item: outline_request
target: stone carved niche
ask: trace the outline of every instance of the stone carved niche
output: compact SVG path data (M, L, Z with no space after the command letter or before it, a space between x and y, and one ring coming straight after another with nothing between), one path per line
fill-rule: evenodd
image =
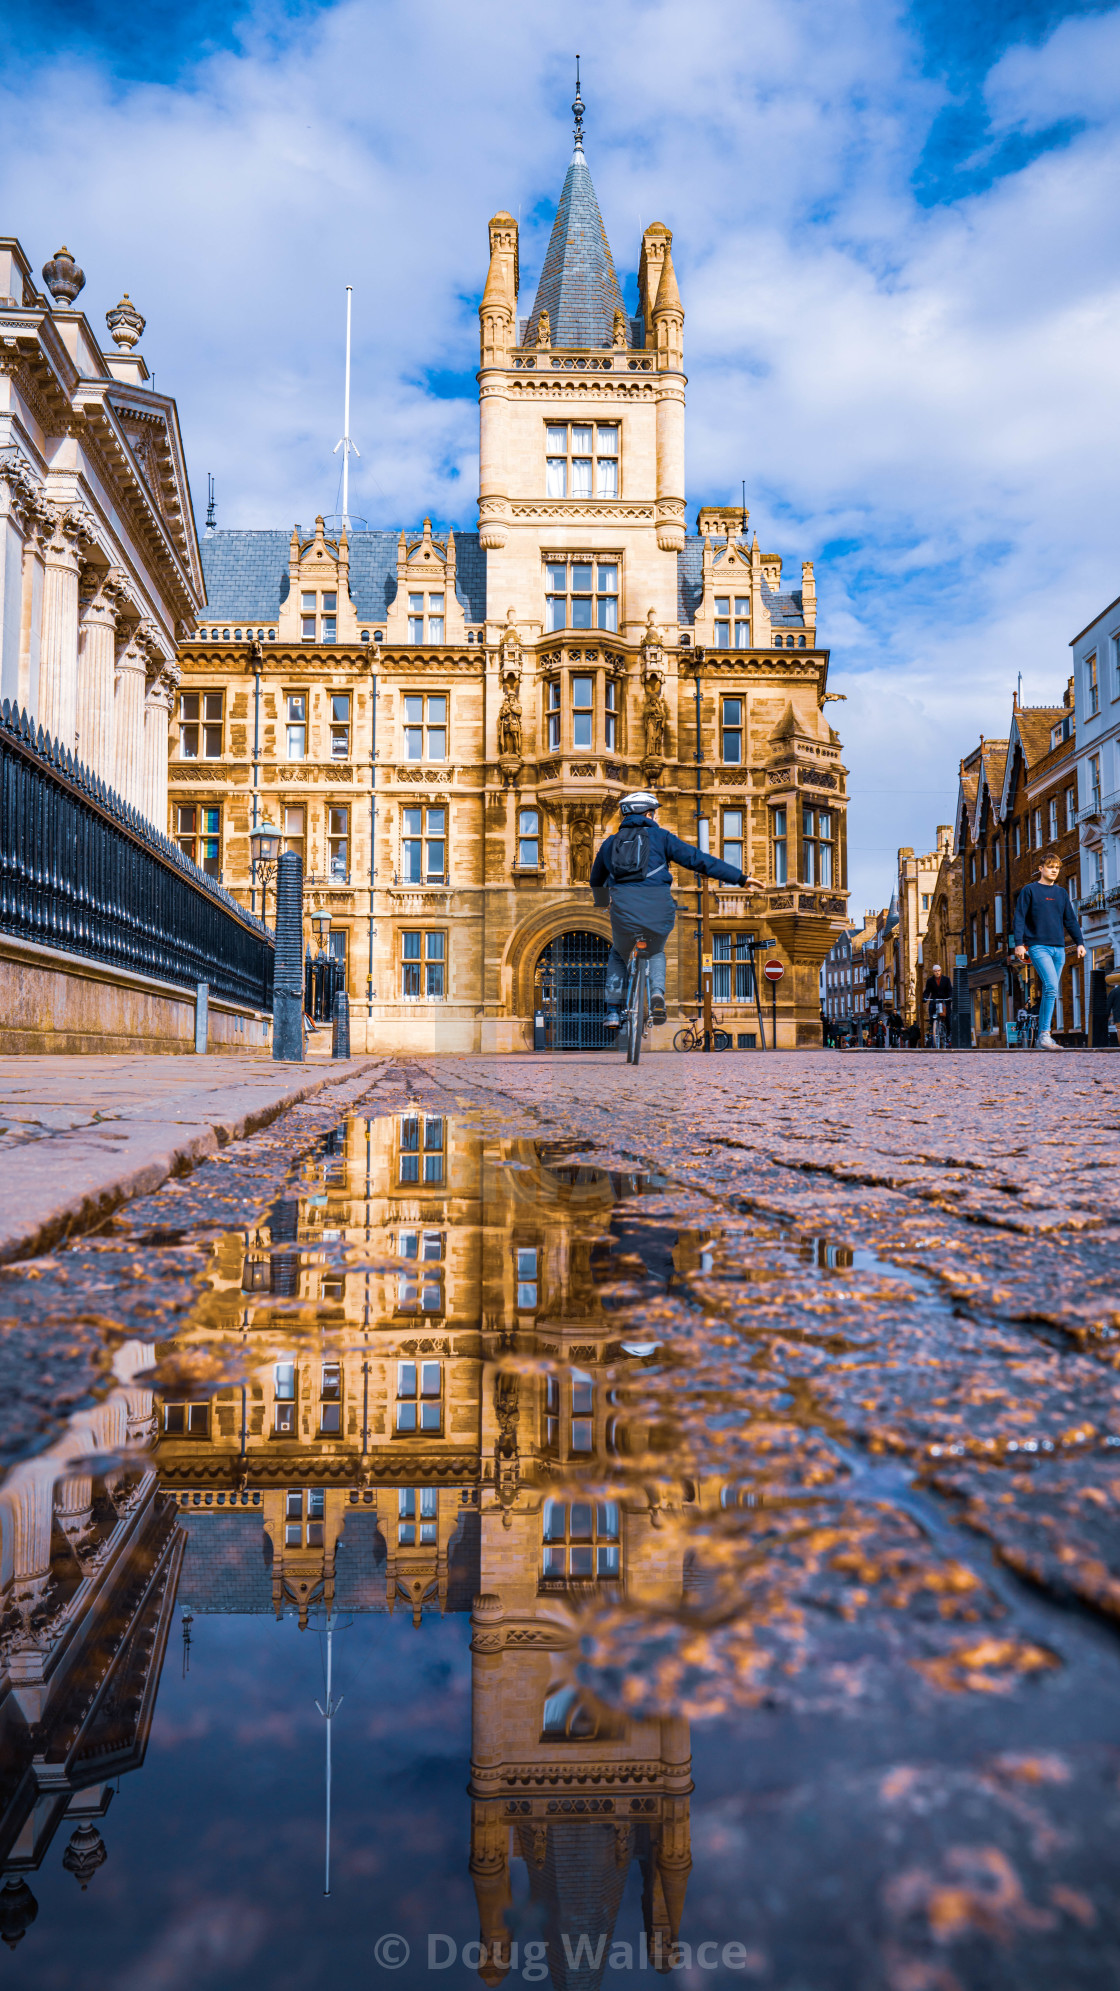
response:
M594 806L578 804L570 807L568 833L571 883L589 884L594 854L595 823L597 812Z
M516 671L511 669L502 671L503 698L497 720L497 737L499 758L513 757L521 760L523 749L522 707L519 696L519 677Z
M645 761L659 763L666 758L666 736L669 717L669 706L663 694L661 677L657 672L651 671L643 675L645 694L643 714Z

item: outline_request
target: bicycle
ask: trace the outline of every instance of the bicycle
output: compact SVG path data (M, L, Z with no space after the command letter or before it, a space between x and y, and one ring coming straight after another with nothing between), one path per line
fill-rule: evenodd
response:
M628 981L625 1009L625 1034L627 1062L634 1065L639 1064L642 1038L650 1026L649 972L646 940L638 939L634 944L628 963Z
M938 1051L949 1047L949 1037L947 1025L946 1008L945 1003L936 1003L932 1005L931 1028L931 1045L934 1050Z
M696 1018L687 1024L674 1035L673 1048L679 1052L702 1051L704 1047L704 1033L701 1018ZM712 1037L712 1048L717 1051L726 1051L732 1047L732 1038L730 1033L720 1028L713 1028Z

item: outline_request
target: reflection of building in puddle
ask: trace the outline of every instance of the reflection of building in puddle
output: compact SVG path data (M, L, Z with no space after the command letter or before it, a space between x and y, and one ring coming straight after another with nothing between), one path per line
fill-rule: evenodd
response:
M133 1379L153 1365L154 1348L132 1341L118 1351L113 1364L118 1383L98 1406L76 1414L51 1450L13 1470L0 1493L0 1863L0 1936L13 1947L34 1920L38 1908L25 1876L40 1866L61 1824L73 1824L62 1862L84 1888L107 1855L97 1822L107 1812L115 1778L139 1766L144 1756L174 1601L183 1540L174 1504L157 1494L157 1476L140 1451L152 1438L153 1392Z
M526 1140L488 1141L442 1117L417 1111L341 1129L298 1194L286 1194L257 1232L218 1247L210 1292L176 1347L180 1374L205 1373L217 1336L228 1358L232 1340L247 1368L244 1386L170 1392L160 1401L159 1472L190 1534L181 1594L193 1610L292 1611L305 1626L314 1610L445 1612L473 1610L472 1866L492 1980L505 1974L491 1947L505 1941L511 1858L526 1861L532 1909L559 1960L562 1934L597 1936L612 1929L633 1863L641 1869L647 1954L666 1958L679 1925L689 1867L689 1738L682 1719L623 1720L580 1698L566 1675L581 1606L610 1596L680 1597L683 1585L682 1531L665 1523L678 1497L670 1485L635 1477L632 1462L650 1451L651 1435L625 1423L614 1398L623 1355L617 1317L603 1308L612 1208L642 1183L566 1157L560 1146Z

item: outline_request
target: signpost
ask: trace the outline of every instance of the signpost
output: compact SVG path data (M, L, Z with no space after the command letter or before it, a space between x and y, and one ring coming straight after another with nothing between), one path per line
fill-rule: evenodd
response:
M784 968L781 962L771 958L764 963L763 972L771 987L771 1040L772 1048L776 1049L776 1001L777 985L784 976Z
M712 1007L713 977L713 952L710 917L709 883L705 875L701 881L701 990L703 1021L703 1051L708 1054L714 1047Z

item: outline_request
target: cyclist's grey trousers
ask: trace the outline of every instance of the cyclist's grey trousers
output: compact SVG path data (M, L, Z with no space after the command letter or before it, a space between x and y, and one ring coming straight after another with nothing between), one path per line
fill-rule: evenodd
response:
M650 995L664 997L666 980L665 944L675 924L676 908L669 888L639 885L611 885L610 892L612 946L607 960L605 998L607 1006L620 1006L625 999L626 967L635 939L644 938L647 944Z

